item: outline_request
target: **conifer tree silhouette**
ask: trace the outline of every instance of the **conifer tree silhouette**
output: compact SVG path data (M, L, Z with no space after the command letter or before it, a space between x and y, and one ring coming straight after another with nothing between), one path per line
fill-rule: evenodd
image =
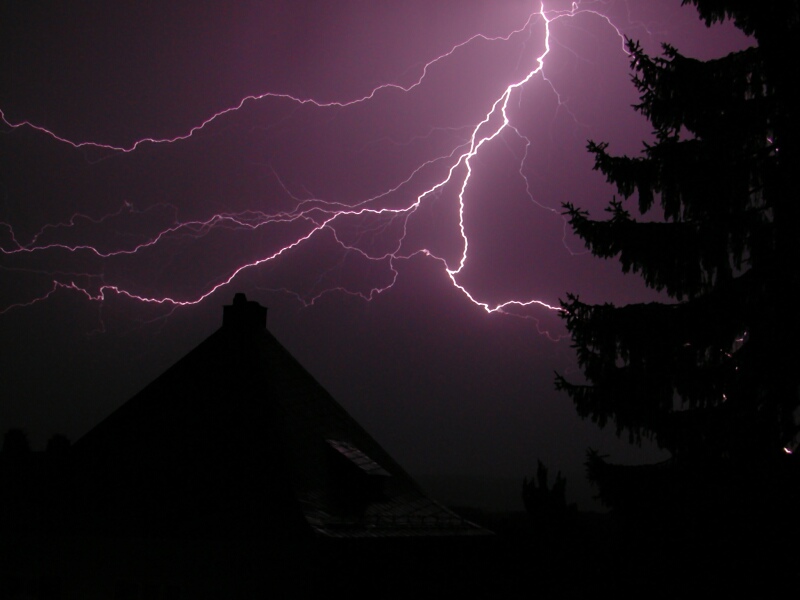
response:
M634 82L641 99L634 108L651 122L655 135L638 157L614 156L606 143L587 143L599 169L620 195L609 202L607 220L592 220L587 212L570 203L563 205L571 227L595 256L619 260L623 271L639 274L648 286L666 293L668 301L624 306L586 304L570 293L561 306L586 381L576 382L556 374L556 387L569 393L580 416L603 426L610 423L633 443L649 438L671 453L669 464L653 472L613 469L595 452L589 452L588 471L607 504L634 503L633 497L684 503L690 489L693 503L715 503L708 494L735 493L746 502L757 498L778 478L791 479L783 467L798 441L800 365L798 347L799 321L794 299L800 288L800 246L796 230L800 222L800 175L797 86L791 80L797 63L800 8L797 2L746 2L734 0L683 0L694 5L707 25L727 19L755 39L752 47L715 60L694 60L665 44L662 57L652 58L635 41L628 41ZM742 491L747 484L754 490L750 496Z

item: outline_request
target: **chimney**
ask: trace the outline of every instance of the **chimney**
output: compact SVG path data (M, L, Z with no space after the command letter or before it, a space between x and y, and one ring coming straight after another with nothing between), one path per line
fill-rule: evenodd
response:
M244 293L236 293L231 305L225 305L223 308L223 327L243 331L261 331L266 329L267 315L267 308L262 306L257 301L248 301Z

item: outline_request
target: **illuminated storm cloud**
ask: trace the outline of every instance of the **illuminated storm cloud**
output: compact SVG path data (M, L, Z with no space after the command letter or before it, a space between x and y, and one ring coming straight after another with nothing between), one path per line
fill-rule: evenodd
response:
M114 80L138 77L129 87L169 84L170 94L139 88L139 121L109 122L115 114L126 115L114 97L77 96L62 117L34 103L29 117L22 106L0 112L5 126L4 142L17 156L0 229L4 280L0 309L3 313L45 300L55 293L79 294L94 302L113 296L164 306L166 310L201 302L222 287L241 285L287 294L306 307L328 294L348 294L369 301L392 288L410 260L429 260L466 299L483 309L534 318L555 309L563 292L563 261L584 250L566 235L559 203L574 198L590 174L590 157L563 163L559 155L582 148L587 136L614 137L612 132L587 121L613 123L611 83L627 77L623 25L642 35L647 30L610 2L532 5L518 1L502 8L470 6L477 14L468 24L469 9L446 14L454 34L430 35L445 17L433 9L425 19L406 14L406 30L396 15L358 14L344 7L322 16L309 8L284 23L278 10L266 38L278 37L262 67L277 84L264 93L247 93L226 102L225 81L234 78L224 71L199 94L187 83L189 101L180 94L181 74L167 59L164 73L127 72L122 66L95 67ZM594 75L597 61L613 61L617 75ZM139 52L149 51L152 66L169 45L145 48L133 39ZM199 63L213 59L220 39L211 36L208 54L192 57ZM84 54L102 64L98 49L87 49ZM179 21L182 15L160 14L152 18ZM416 28L426 39L410 39ZM109 23L125 15L107 14Z
M638 278L620 276L618 262L595 259L566 231L559 207L567 200L600 217L613 192L586 151L586 139L608 141L614 154L636 154L650 134L650 124L630 108L637 100L619 33L639 40L652 55L664 41L701 60L723 55L748 43L734 27L706 29L693 9L678 1L616 0L580 3L547 1L544 8L526 0L406 0L402 2L285 0L220 4L203 2L40 1L0 5L0 300L0 327L3 333L0 424L24 428L38 448L56 431L75 440L219 326L219 308L240 291L270 308L269 328L412 474L465 474L475 479L476 499L429 488L441 500L519 510L519 482L541 459L568 478L568 493L592 499L582 466L587 445L620 457L634 450L578 418L569 402L553 389L553 372L574 373L574 355L568 343L551 343L566 334L558 311L547 308L572 291L588 302L639 301L647 292ZM464 154L490 136L466 165ZM171 143L140 140L185 138Z

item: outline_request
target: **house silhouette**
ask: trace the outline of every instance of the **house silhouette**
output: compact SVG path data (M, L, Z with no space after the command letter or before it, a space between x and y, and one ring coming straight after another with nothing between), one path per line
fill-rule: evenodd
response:
M256 597L282 586L293 591L289 595L327 593L334 587L363 598L416 591L434 580L443 590L470 589L495 536L428 497L389 455L290 354L266 328L267 309L237 293L232 304L224 307L223 326L62 453L33 457L45 467L34 470L0 459L2 481L28 482L2 496L0 520L0 598L184 598ZM400 574L387 581L386 572Z
M290 354L266 328L267 309L237 293L232 304L224 307L222 327L75 443L73 453L83 479L84 522L99 532L160 536L230 538L276 536L376 537L473 535L487 533L426 496L402 468L389 455Z

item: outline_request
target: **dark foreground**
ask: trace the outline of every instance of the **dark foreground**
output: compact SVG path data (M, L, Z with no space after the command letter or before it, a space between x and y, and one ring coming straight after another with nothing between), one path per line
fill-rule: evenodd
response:
M341 596L352 598L406 598L414 593L453 598L573 598L589 594L620 598L670 598L725 593L761 597L793 585L798 568L797 535L786 528L782 536L767 517L719 526L696 524L687 528L674 523L619 522L609 515L575 514L557 523L533 522L526 514L498 516L476 516L498 533L493 536L467 538L324 540L235 540L116 539L109 537L55 537L11 536L0 540L0 599L74 599L110 598L119 599L258 598L276 594L280 597Z

